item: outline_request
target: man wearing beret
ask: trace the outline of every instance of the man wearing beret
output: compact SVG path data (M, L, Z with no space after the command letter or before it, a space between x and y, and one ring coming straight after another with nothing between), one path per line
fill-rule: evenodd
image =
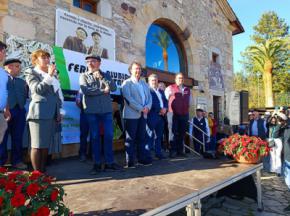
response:
M8 72L8 104L11 115L11 117L8 123L8 128L6 132L1 145L0 146L0 166L3 166L6 162L8 158L7 155L7 143L9 133L11 138L11 145L12 159L11 157L12 166L19 169L25 169L26 165L22 161L22 146L23 134L25 126L25 117L26 111L24 107L26 103L27 95L27 89L26 82L22 79L18 77L21 71L21 61L18 59L7 59L4 63L5 70Z
M98 55L102 58L108 59L108 53L107 49L101 47L100 40L101 42L101 34L97 32L93 32L91 35L94 42L93 46L91 46L88 50L88 54L93 55Z
M83 100L82 100L84 111L86 115L88 120L91 133L92 142L94 158L94 166L92 170L91 174L96 174L102 170L101 159L101 141L99 132L101 123L105 129L104 132L104 149L105 169L115 170L119 167L114 163L113 150L113 127L112 104L110 94L111 91L115 91L117 88L115 82L111 78L109 74L104 72L100 70L101 60L100 56L93 55L89 55L85 58L88 69L88 71L80 75L80 79L79 81L81 90L83 94Z
M5 132L7 128L7 119L8 121L10 117L10 113L6 106L7 106L7 102L8 92L7 87L8 77L6 72L1 66L0 68L0 93L1 91L0 98L0 143L2 142ZM0 64L5 58L7 45L4 43L0 41Z
M74 51L86 54L87 53L87 49L84 43L83 42L87 37L88 35L84 28L78 27L76 30L76 36L68 36L65 40L63 46L64 49L68 49Z

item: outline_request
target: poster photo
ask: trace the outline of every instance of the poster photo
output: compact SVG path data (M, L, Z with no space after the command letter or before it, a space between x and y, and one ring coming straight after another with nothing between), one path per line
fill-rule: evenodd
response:
M56 37L55 45L62 48L76 52L86 54L90 54L99 55L101 58L106 59L115 60L115 31L112 29L69 12L57 8L56 13Z

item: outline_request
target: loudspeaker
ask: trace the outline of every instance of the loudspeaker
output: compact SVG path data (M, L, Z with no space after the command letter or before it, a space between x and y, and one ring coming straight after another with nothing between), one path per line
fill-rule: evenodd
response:
M249 95L248 91L241 91L240 94L240 110L241 124L247 124L248 122L248 118L249 106L248 108Z

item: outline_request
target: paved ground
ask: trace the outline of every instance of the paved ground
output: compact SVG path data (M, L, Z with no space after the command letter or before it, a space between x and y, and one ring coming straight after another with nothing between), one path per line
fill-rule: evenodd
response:
M228 197L221 197L217 198L213 195L202 200L202 215L209 216L250 216L255 215L259 216L290 215L283 212L283 209L287 206L290 201L290 195L284 183L282 178L271 174L263 173L262 178L263 194L264 212L257 212L257 205L254 200L247 198L240 200L232 199ZM85 163L78 162L78 158L67 159L58 161L54 161L53 165L49 167L48 172L62 179L60 183L64 184L65 188L69 186L78 189L83 189L83 193L91 193L89 197L94 197L93 188L84 187L85 183L92 181L87 175L93 163L89 161ZM73 202L70 201L70 207L75 213L75 215L99 215L103 216L107 215L111 216L110 209L106 209L100 213L100 212L89 211L83 212L75 209L83 209L87 203L85 199L81 200L81 195L76 194L77 199ZM141 208L140 211L130 212L131 211L119 212L119 216L124 215L128 216L133 215L138 215L144 213ZM185 210L181 210L171 215L173 216L185 215ZM65 178L67 172L69 172L70 179ZM124 164L123 159L118 163ZM78 181L81 177L82 181ZM74 190L70 190L71 193ZM82 180L86 179L86 181Z

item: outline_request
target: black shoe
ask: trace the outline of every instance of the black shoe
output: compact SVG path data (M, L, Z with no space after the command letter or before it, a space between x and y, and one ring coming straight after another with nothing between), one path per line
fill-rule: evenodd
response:
M161 154L162 155L156 155L156 158L160 159L158 160L166 159L166 157L165 156Z
M139 163L137 164L144 166L148 166L152 165L152 161L139 161Z
M119 164L114 163L112 164L106 164L105 166L105 170L116 170L114 171L119 170L122 168L118 165Z
M185 153L181 152L179 153L177 153L176 156L179 157L187 157L187 155Z
M285 207L283 211L286 212L290 212L290 206L289 204L286 208Z
M130 162L126 164L128 165L125 166L125 168L135 168L135 164Z
M80 155L79 160L81 162L85 162L86 160L86 155Z
M101 172L102 170L101 164L95 164L90 172L91 175L96 175L96 174Z
M176 153L174 152L170 152L169 155L170 158L175 158L176 157Z

